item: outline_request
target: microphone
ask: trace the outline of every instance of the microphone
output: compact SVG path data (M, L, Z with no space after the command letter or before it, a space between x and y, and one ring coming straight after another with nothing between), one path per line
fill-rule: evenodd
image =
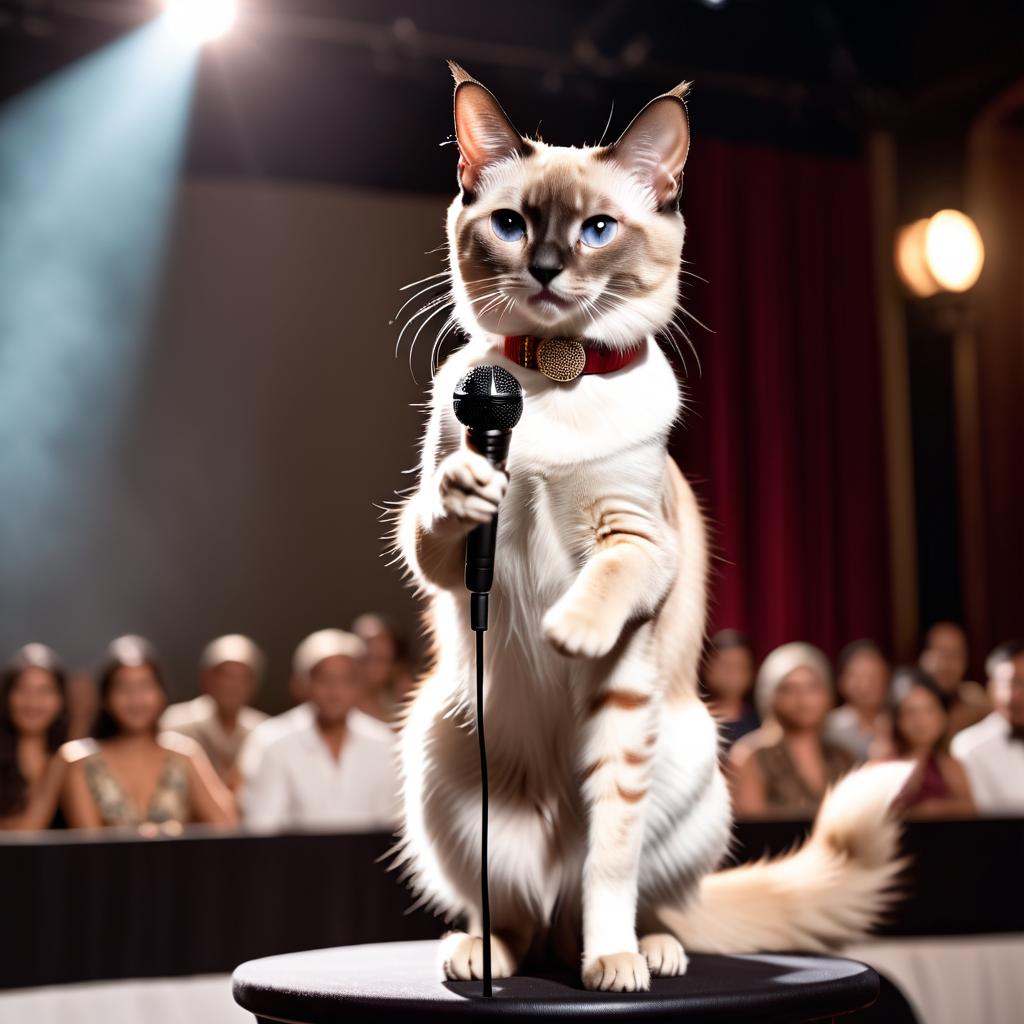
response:
M496 513L491 521L476 526L467 538L465 579L470 595L471 626L476 636L476 716L481 778L481 840L480 873L483 944L482 995L492 997L491 933L488 876L488 795L489 789L484 724L484 633L487 629L488 595L492 585L498 521ZM471 448L485 457L492 466L503 470L508 456L512 429L519 422L523 409L522 390L519 383L509 372L498 366L484 365L472 369L459 380L453 398L455 416L466 428L466 441Z
M499 366L484 365L472 369L459 380L454 393L453 404L456 417L466 428L466 439L469 446L487 459L492 466L503 471L509 452L512 429L518 422L523 412L522 388L515 377ZM471 618L473 630L487 630L487 595L492 587L498 520L496 513L491 521L476 526L467 538L465 580L471 595Z

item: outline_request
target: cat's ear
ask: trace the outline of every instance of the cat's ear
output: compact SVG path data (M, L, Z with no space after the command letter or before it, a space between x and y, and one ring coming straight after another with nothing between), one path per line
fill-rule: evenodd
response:
M654 192L659 208L670 202L678 206L682 185L682 174L689 147L689 132L688 117L684 101L690 83L684 82L671 91L652 100L636 115L618 139L604 150L606 155L633 173Z
M518 151L524 155L530 151L530 145L515 128L493 94L454 61L448 61L455 82L454 107L456 135L460 158L458 168L458 177L461 188L469 193L473 190L483 170L489 165Z

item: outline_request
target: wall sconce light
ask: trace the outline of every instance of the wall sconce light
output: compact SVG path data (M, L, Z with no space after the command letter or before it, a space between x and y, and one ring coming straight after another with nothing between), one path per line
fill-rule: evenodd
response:
M980 233L971 218L957 210L945 209L904 227L897 232L895 247L896 266L901 279L911 293L920 298L928 297L941 291L959 293L969 290L977 281L984 264L984 247Z

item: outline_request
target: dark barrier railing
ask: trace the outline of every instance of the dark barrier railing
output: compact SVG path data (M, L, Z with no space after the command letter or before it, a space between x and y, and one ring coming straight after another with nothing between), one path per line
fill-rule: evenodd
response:
M389 836L351 834L215 835L197 830L179 838L146 839L99 834L53 833L29 837L9 836L0 841L1 909L0 988L92 980L228 972L243 960L282 952L353 943L435 937L445 923L421 911L407 912L413 898L381 860L393 843ZM909 824L904 845L915 861L906 878L907 896L884 931L891 936L1024 932L1024 888L1019 884L1024 856L1024 819ZM748 859L787 848L806 833L805 822L749 822L737 826L737 858Z

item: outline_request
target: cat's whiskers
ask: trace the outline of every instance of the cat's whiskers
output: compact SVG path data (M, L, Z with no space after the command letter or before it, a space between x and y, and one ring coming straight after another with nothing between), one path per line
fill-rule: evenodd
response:
M455 301L453 292L450 288L444 294L432 297L418 309L408 316L399 333L395 347L395 356L397 357L402 338L407 328L418 318L430 310L435 310L438 305L453 305ZM465 286L466 291L471 294L473 289L482 287L492 281L500 279L503 275L499 274L472 282ZM410 348L410 365L411 367L412 352ZM432 313L427 319L433 317Z
M404 309L417 298L437 288L444 287L448 282L443 279L428 285L416 292L405 301L395 313L391 323L398 319Z
M667 324L659 328L651 328L656 337L663 337L670 344L682 363L684 371L688 372L684 354L671 330L673 328L679 332L697 361L698 372L702 372L701 361L693 343L683 325L679 320L678 315L675 311ZM613 313L630 302L630 297L610 288L604 287L596 299L597 303L606 302L610 306L601 313ZM692 317L696 322L700 323L680 305L676 310Z
M443 342L447 335L458 323L453 311L448 317L442 326L432 346L430 356L430 362L431 378L435 376L438 368L437 357L441 349Z
M667 325L658 332L660 336L665 337L672 345L679 358L685 372L689 372L684 355L670 330L674 328L681 336L693 354L698 366L698 373L702 373L702 366L700 358L685 326L680 320L677 313L673 313L672 317ZM678 307L681 312L682 307Z
M437 368L437 356L445 339L449 333L460 325L454 310L442 325L432 346L430 355L431 375L435 375ZM471 302L486 301L492 294L496 294L500 289L493 293L482 296L471 296ZM508 275L497 275L493 278L483 279L470 283L470 285L479 285Z
M428 322L448 308L446 304L436 309L428 316L423 320L417 329L410 344L409 353L409 366L414 378L418 384L413 367L413 355L418 337Z
M501 320L512 308L517 300L515 296L511 295L506 295L506 304L499 315L498 322L500 325Z
M396 340L395 351L395 356L397 357L401 342L406 331L413 323L418 318L439 305L443 307L454 303L454 297L452 291L450 290L443 295L432 298L409 316L402 327Z
M580 295L576 300L582 313L587 317L588 322L591 326L595 323L598 316L601 315L599 307L597 303L592 297L585 295Z
M399 288L400 291L405 291L412 287L440 277L446 277L450 274L450 270L446 270L435 273L418 280L407 283Z
M418 337L428 322L446 309L456 304L451 291L446 298L452 300L439 303L434 299L410 318L409 323L428 309L433 309L422 321L416 331L410 344L408 360L411 374L418 383L413 366L413 357ZM470 300L474 305L478 302L499 299L502 295L501 289L494 289L481 295L473 294L479 289L505 275L496 275L492 277L471 282L464 287ZM432 346L430 357L432 376L436 368L435 359L438 346L436 338ZM442 331L451 323L456 322L453 309L442 327Z
M421 289L408 299L403 304L396 313L392 321L397 320L401 313L410 303L420 296L432 290L443 286L449 283L450 271L445 271L437 275L433 275L443 279L434 282ZM489 282L501 279L505 275L499 274L489 277L480 279L476 281L470 282L465 285L467 292L471 287L480 286Z
M436 309L423 319L416 331L410 344L409 358L411 367L413 353L419 336L426 324L441 312L447 308L448 302ZM499 290L487 294L496 296L499 300L503 293ZM472 297L471 302L481 301L480 297Z

